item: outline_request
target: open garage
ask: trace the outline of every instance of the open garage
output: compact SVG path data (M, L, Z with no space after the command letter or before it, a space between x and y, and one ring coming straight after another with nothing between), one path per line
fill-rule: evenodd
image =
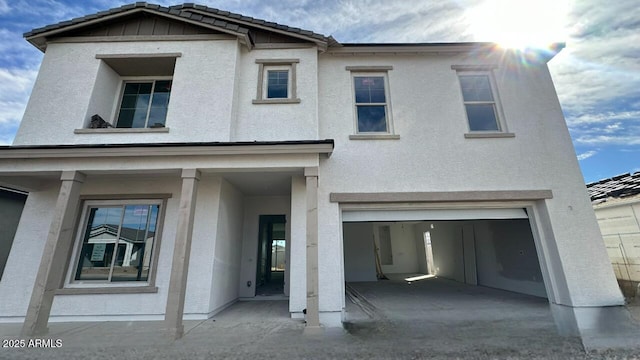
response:
M348 290L358 288L358 283L372 282L377 283L401 281L407 283L416 283L431 279L441 279L467 285L499 289L546 299L546 292L535 243L526 209L446 209L442 210L356 211L343 213L344 274ZM376 284L359 285L368 292L375 291ZM429 295L436 296L440 287L434 286ZM401 292L407 287L393 287Z

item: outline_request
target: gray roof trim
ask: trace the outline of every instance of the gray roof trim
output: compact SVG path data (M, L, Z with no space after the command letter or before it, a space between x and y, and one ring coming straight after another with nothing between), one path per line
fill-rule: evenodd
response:
M249 29L221 20L211 17L177 10L143 2L138 2L90 15L85 16L35 29L23 34L26 39L43 52L46 47L46 37L105 21L140 12L145 12L180 21L184 21L194 25L200 26L212 29L236 36L246 45L251 49L254 43L250 37Z
M222 155L291 154L310 153L331 155L334 148L334 140L329 138L324 140L270 141L236 142L207 142L155 143L109 144L80 144L0 146L0 159L35 158L62 158L135 156L140 157L148 156L205 155Z
M191 3L186 3L181 5L171 6L172 9L179 9L190 12L195 12L223 19L232 19L231 21L282 34L310 41L316 43L324 49L328 46L337 43L332 37L328 37L324 35L310 31L277 23L233 13L202 5L198 5Z
M168 7L142 2L137 2L116 8L37 28L23 34L28 41L41 50L46 49L46 41L45 37L61 33L70 30L112 19L137 12L143 11L211 28L241 37L250 49L253 45L249 30L241 25L246 25L306 40L315 43L324 50L329 45L337 44L335 39L311 31L279 24L216 9L201 5L190 3Z
M550 44L548 49L529 49L521 50L502 48L496 43L486 42L436 42L434 43L343 43L338 46L329 48L327 52L333 54L360 54L383 53L442 53L471 52L489 52L502 51L506 53L511 52L516 55L525 56L534 55L544 62L548 62L565 47L565 43L558 43Z

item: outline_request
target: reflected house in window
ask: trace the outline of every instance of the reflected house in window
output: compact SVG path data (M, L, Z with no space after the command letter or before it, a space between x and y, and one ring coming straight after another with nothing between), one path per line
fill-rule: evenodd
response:
M112 263L122 269L122 273L135 273L135 280L146 280L149 272L154 232L146 232L135 229L125 228L119 229L117 225L109 225L105 224L91 230L85 246L79 267L82 271L82 278L78 275L76 279L90 280L97 279L103 279L107 277ZM111 281L131 280L131 277L119 278L115 275ZM113 253L117 245L117 252Z

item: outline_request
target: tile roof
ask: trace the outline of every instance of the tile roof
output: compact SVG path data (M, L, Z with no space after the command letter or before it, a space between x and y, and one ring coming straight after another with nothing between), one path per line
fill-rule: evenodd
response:
M146 9L161 12L210 25L214 25L234 32L238 32L246 34L250 31L241 25L252 25L286 32L296 35L303 36L323 42L336 42L333 38L329 37L310 31L271 22L221 10L191 3L166 7L154 4L149 4L145 2L134 3L88 15L34 29L23 34L24 37L29 38L49 31L61 29L71 25L77 25L87 21L94 20L114 15L136 9Z
M592 201L600 200L608 198L619 198L632 196L640 193L640 172L636 172L632 174L629 173L618 175L611 178L601 180L597 182L593 182L586 185L589 194Z
M213 16L220 16L228 18L236 19L243 22L250 23L255 25L267 27L292 33L296 33L302 35L324 41L328 41L329 37L311 31L276 23L239 14L221 10L202 5L199 5L191 3L184 3L186 4L171 6L170 9L179 9L187 12L191 9L209 13Z

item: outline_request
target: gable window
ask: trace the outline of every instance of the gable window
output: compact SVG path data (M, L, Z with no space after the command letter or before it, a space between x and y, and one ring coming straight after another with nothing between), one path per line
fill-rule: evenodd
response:
M259 65L258 72L258 78L256 99L251 102L254 104L297 103L301 102L297 97L296 72L296 64L300 61L297 59L258 59L254 61Z
M116 128L149 128L164 127L166 118L171 89L172 81L168 79L164 80L138 81L125 81L116 124Z
M70 277L70 283L145 283L149 283L155 266L159 237L160 223L163 201L158 199L147 200L91 200L85 201L78 237L75 260L72 264L73 268Z
M289 90L289 70L267 70L267 99L288 98Z

